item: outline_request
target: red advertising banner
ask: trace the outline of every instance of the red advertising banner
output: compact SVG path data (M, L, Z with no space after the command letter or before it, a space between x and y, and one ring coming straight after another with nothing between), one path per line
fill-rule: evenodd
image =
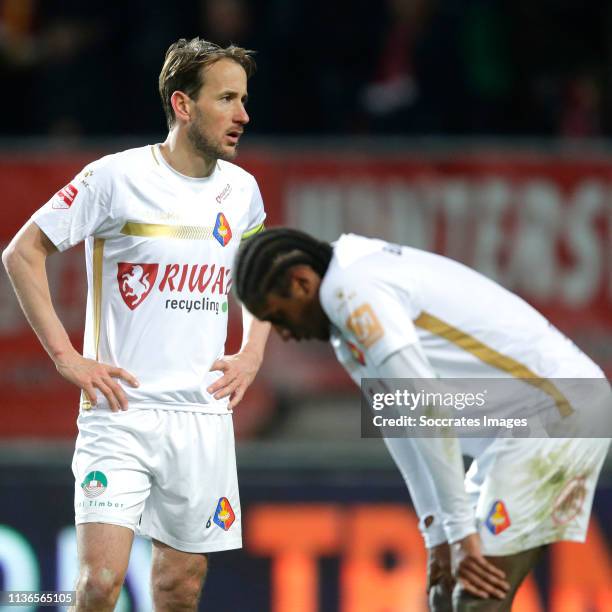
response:
M612 375L612 158L485 151L461 155L454 151L420 154L409 152L356 154L338 151L334 152L265 149L246 151L239 162L257 177L266 204L269 225L286 224L298 227L332 241L344 232L353 232L436 251L466 263L525 297ZM74 419L78 393L60 379L22 316L4 272L0 276L0 384L3 419L0 435L70 436L75 432ZM34 210L65 185L84 165L101 154L85 153L77 155L36 155L0 158L0 189L4 199L0 211L0 243L3 247ZM278 388L311 394L348 387L347 379L334 364L330 351L320 347L283 346L274 340L252 401L259 406L245 417L244 435L257 431L257 420L268 412ZM81 344L85 295L83 252L79 248L49 259L48 270L55 305L76 346ZM230 348L237 345L237 332L230 334Z

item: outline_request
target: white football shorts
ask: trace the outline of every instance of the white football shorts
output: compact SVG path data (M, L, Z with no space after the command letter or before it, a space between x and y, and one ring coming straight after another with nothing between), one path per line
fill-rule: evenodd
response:
M81 412L77 421L79 429L72 466L75 479L75 524L97 522L126 526L138 534L158 540L171 547L186 552L201 553L240 548L242 544L240 504L237 479L232 415L150 409L130 408L126 411L114 413L104 409Z
M592 438L563 439L559 438L500 438L491 443L472 464L466 476L466 488L473 501L484 554L494 556L509 555L561 540L581 542L585 541L596 483L610 444L610 439Z

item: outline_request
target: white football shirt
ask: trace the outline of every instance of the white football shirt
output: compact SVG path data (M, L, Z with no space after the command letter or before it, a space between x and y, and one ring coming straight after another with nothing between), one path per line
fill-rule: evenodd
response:
M320 288L321 304L333 325L331 342L339 360L358 383L364 377L377 377L376 368L389 356L408 345L419 344L437 376L447 378L469 378L508 377L541 379L566 378L601 378L604 373L567 338L525 301L484 276L460 263L436 254L353 235L343 235L334 245L333 257ZM542 383L541 389L555 399L562 414L567 408L553 388Z
M204 179L182 176L165 162L157 144L109 155L89 165L33 215L33 220L61 252L85 239L88 292L83 356L124 368L141 382L138 389L123 384L130 406L221 413L228 412L228 399L216 400L206 390L222 373L210 371L212 363L224 354L228 315L228 295L231 287L233 262L240 240L262 230L265 217L262 200L255 178L234 164L219 160L212 174ZM99 406L108 405L103 395L98 393ZM81 408L89 408L87 400L82 399Z

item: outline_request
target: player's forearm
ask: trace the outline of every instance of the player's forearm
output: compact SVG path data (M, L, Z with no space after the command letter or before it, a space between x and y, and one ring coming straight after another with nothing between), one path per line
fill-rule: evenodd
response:
M259 321L249 313L243 305L242 310L243 334L241 352L246 351L252 352L261 362L263 358L265 347L270 331L270 323Z
M385 443L401 474L408 488L413 505L419 519L419 528L424 539L426 548L432 548L447 541L443 525L442 514L435 490L435 486L430 477L428 468L412 443L400 438L384 438Z
M435 487L441 510L447 540L451 543L455 542L476 531L474 512L464 487L464 468L458 438L415 438L411 439L426 464Z
M446 537L449 542L454 542L476 531L474 513L464 486L464 466L458 439L454 438L428 438L402 438L407 456L418 456L419 460L413 459L413 469L425 469L428 473L428 482L432 484L439 505L441 517ZM392 379L397 378L419 380L419 384L424 385L435 378L435 373L418 345L409 345L391 355L376 369L380 378ZM413 480L413 486L423 489L420 476L407 476ZM425 491L420 491L424 497L423 505L434 506Z
M18 244L13 243L2 253L2 259L22 309L29 323L47 352L56 363L75 351L65 329L54 310L50 294L45 265L46 255L42 252L23 248Z

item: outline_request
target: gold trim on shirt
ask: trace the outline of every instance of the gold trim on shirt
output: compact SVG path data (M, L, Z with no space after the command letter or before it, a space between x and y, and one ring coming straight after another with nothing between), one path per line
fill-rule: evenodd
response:
M94 334L96 361L98 358L98 353L100 333L101 313L102 290L103 268L103 256L105 240L100 238L94 238L93 265L93 283L94 327Z
M258 225L253 228L248 230L242 234L241 239L241 240L245 240L260 232L264 230L265 227L263 221L262 223Z
M95 358L98 359L101 318L102 284L103 270L103 256L105 240L100 238L95 238L93 252L93 314ZM92 404L83 391L81 394L81 408L85 410L91 409Z
M554 400L560 414L565 417L573 413L570 403L554 384L548 379L538 376L526 366L512 358L502 354L470 335L426 312L422 312L415 321L415 325L445 339L473 355L481 361L493 367L503 371L516 378L525 379L525 382L539 389L550 396Z
M141 223L129 221L122 227L121 232L123 235L154 238L160 237L187 240L205 240L213 238L213 227L207 226L166 225L161 224Z

